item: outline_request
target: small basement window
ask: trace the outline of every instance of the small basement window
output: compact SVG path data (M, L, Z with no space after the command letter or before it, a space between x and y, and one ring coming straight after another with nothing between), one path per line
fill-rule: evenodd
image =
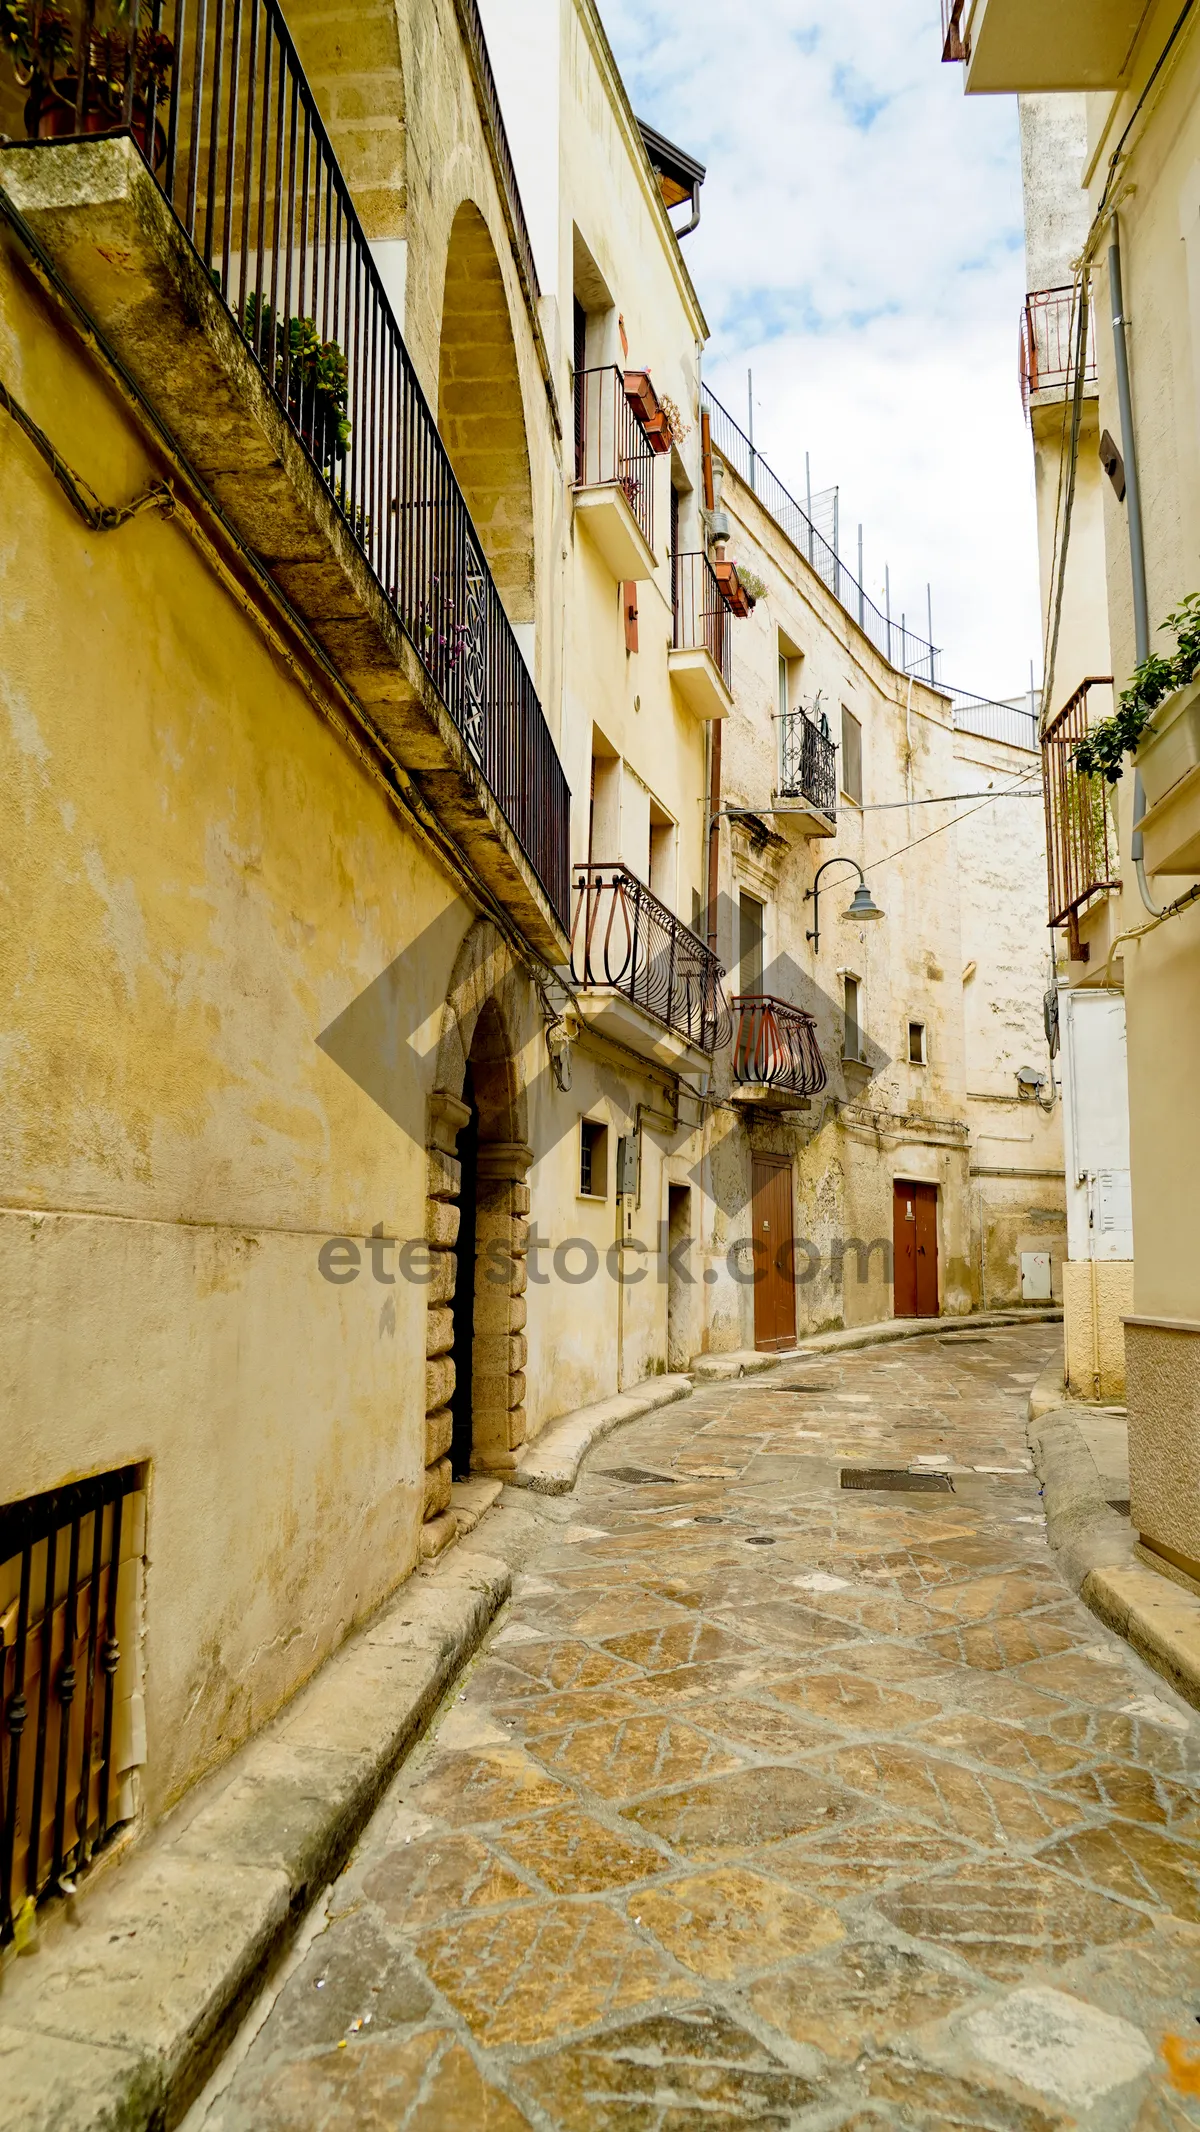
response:
M927 1063L926 1046L926 1030L923 1022L913 1020L908 1023L908 1054L909 1064L923 1064Z
M607 1127L604 1123L583 1118L580 1122L580 1147L579 1190L580 1196L607 1199Z
M844 1031L843 1058L849 1061L862 1061L862 1042L860 1016L860 980L852 976L844 976Z

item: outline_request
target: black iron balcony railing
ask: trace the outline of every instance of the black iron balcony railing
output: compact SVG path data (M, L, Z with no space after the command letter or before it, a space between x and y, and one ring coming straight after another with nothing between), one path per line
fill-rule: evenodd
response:
M731 1041L732 1025L723 986L724 970L712 951L627 868L619 864L578 865L574 870L575 904L572 934L572 976L580 987L612 986L677 1035L709 1054Z
M1049 922L1052 927L1066 926L1072 957L1079 957L1078 913L1094 894L1118 886L1118 847L1111 789L1102 778L1082 774L1075 766L1073 750L1088 728L1111 709L1112 677L1088 677L1046 727L1042 745L1049 893ZM1089 699L1092 689L1102 691L1098 708L1089 712Z
M672 559L672 573L674 600L674 648L684 650L707 650L720 673L728 691L732 694L732 618L715 573L705 553L689 552Z
M129 0L121 38L94 34L95 0L74 0L69 46L34 75L25 117L35 139L130 129L408 636L564 925L569 917L569 793L552 737L407 350L277 0Z
M837 792L836 745L822 725L818 725L803 709L797 708L781 716L781 760L780 797L787 800L806 801L832 821L836 818Z
M815 1021L809 1014L769 995L744 995L731 1001L736 1020L733 1067L735 1082L741 1086L763 1088L806 1098L820 1092L826 1085L827 1073L817 1040Z
M80 1870L122 1816L115 1786L114 1720L121 1687L120 1581L134 1572L132 1559L122 1560L122 1531L143 1478L139 1468L130 1466L0 1508L0 1947L12 1939L15 1919L26 1904Z
M649 547L654 548L654 453L627 394L623 372L613 365L577 372L575 383L576 482L578 487L613 486L620 488Z

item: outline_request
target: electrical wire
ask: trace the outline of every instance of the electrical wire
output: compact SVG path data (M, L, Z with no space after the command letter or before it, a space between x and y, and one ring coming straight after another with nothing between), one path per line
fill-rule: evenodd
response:
M174 491L167 481L156 482L124 507L105 505L90 484L65 461L45 431L39 426L0 380L0 406L28 438L47 465L74 509L90 530L97 532L115 531L148 509L158 509L164 517L173 516L176 507Z
M970 808L965 814L955 816L950 820L907 844L864 864L864 871L874 873L881 866L921 845L981 811L995 800L1019 794L1021 785L1027 786L1030 778L1041 775L1040 765L1023 774L1016 784L988 796L981 805Z

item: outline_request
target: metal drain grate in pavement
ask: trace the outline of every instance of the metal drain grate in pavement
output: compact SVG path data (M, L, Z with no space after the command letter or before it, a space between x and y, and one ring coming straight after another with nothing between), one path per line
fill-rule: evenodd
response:
M615 1469L601 1469L601 1475L629 1485L678 1485L675 1477L632 1466L626 1466Z
M948 1345L979 1344L991 1344L989 1335L981 1333L960 1333L948 1335L939 1336L939 1344Z
M954 1492L952 1479L947 1474L932 1472L913 1472L903 1469L842 1468L840 1476L841 1489L934 1493Z

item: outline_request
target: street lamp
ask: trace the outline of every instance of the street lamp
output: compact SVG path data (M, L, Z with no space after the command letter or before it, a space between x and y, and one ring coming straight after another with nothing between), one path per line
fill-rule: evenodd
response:
M854 892L851 904L842 916L848 921L869 921L881 919L885 914L875 903L866 884L861 866L848 855L834 855L817 869L812 887L805 892L804 900L814 900L814 928L805 935L813 944L815 953L819 951L819 884L822 876L829 867L838 863L847 863L854 867L860 883Z

